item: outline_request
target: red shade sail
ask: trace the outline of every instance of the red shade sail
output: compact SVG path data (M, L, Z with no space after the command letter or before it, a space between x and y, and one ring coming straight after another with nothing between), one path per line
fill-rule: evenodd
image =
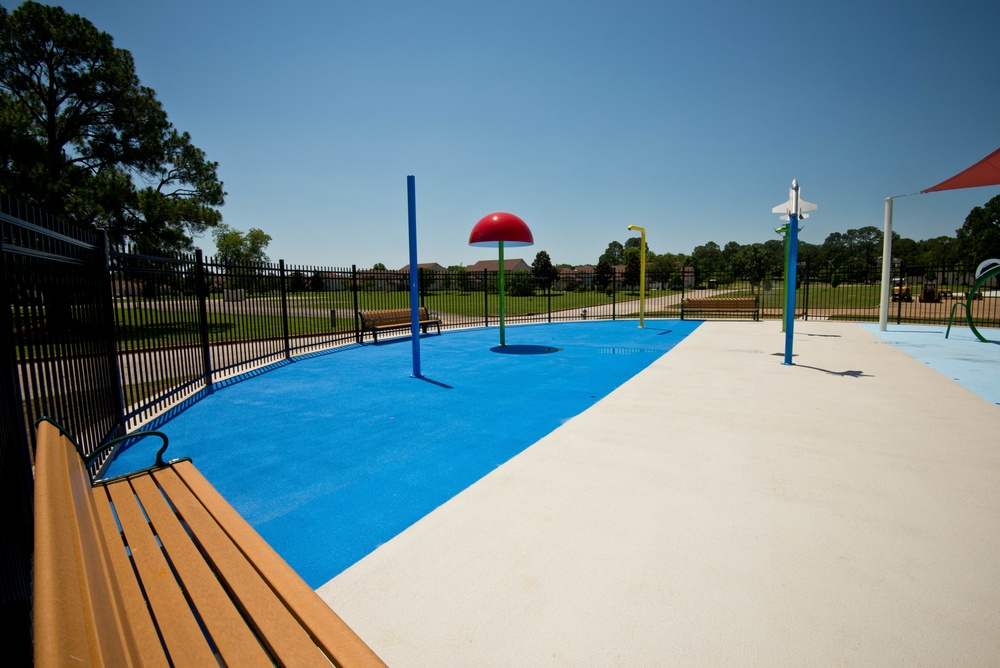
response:
M476 246L497 247L502 240L505 246L527 246L533 244L533 237L531 231L523 220L514 214L503 212L496 212L486 215L476 223L469 237L469 245Z
M934 186L921 191L922 193L985 186L1000 185L1000 148L995 152L958 174Z

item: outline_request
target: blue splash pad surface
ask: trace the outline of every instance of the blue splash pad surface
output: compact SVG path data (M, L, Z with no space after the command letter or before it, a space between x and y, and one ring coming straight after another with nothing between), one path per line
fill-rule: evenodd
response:
M157 427L171 438L167 458L191 457L198 469L312 587L319 587L482 477L592 405L663 355L697 327L699 322L649 319L641 330L634 320L507 327L505 348L500 348L497 328L448 332L420 338L422 379L412 378L412 346L408 337L304 358L217 390ZM153 438L122 451L107 472L112 476L151 464Z
M977 328L988 342L981 342L967 326L953 326L946 340L947 326L906 324L902 325L889 324L885 332L879 331L877 324L863 322L862 326L876 336L951 379L993 404L1000 406L1000 330L987 328Z

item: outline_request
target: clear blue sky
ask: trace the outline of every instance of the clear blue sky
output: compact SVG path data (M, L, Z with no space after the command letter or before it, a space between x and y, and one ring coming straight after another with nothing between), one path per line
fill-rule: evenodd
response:
M594 263L610 241L629 238L628 224L644 226L653 252L688 252L706 241L750 243L777 237L771 208L785 201L793 177L801 184L803 198L820 206L804 224L801 240L820 244L832 232L883 223L884 198L928 188L1000 148L1000 3L981 0L792 2L724 0L658 2L366 0L320 2L67 0L61 6L86 17L133 54L141 81L156 91L172 122L217 162L227 193L224 222L243 231L256 226L273 236L268 255L293 263L400 267L408 262L406 176L416 177L419 261L461 265L496 256L492 250L467 246L468 234L479 217L500 209L518 214L531 226L536 244L506 254L532 261L537 250L547 250L555 263ZM998 187L905 197L895 202L895 231L917 240L954 233L970 210L1000 193ZM208 235L196 241L207 253L215 250Z

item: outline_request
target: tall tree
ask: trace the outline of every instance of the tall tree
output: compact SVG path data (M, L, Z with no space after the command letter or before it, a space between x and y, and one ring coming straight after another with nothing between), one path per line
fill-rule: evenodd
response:
M850 259L850 252L846 238L844 234L840 232L833 232L827 236L822 245L823 254L827 261L832 265L840 265L846 262Z
M783 272L785 257L785 246L783 241L778 239L769 239L760 244L764 257L766 271L779 274ZM799 262L803 261L800 255ZM801 253L801 243L799 250Z
M691 258L699 275L699 281L703 276L708 276L722 269L722 251L716 242L710 241L705 244L697 247L693 250Z
M845 237L853 260L869 265L875 264L882 251L883 231L875 226L866 226L860 228L847 230Z
M722 262L722 267L724 271L732 271L732 263L741 246L738 242L730 241L723 247L721 260Z
M650 281L663 287L679 282L679 269L681 265L677 256L670 253L657 255L651 260L647 259L647 276ZM673 280L677 277L677 281Z
M174 129L153 90L140 84L130 52L114 47L112 37L78 15L66 13L62 8L27 1L11 12L0 7L0 188L4 193L83 227L107 229L114 242L128 240L167 249L190 249L193 235L219 224L225 195L216 165L191 143L190 135Z
M612 241L609 244L605 252L600 256L599 260L606 260L611 266L615 266L624 264L624 247L619 241Z
M465 292L469 290L470 281L467 269L463 266L459 266L455 267L448 267L453 277L453 284L457 286L459 290Z
M625 286L634 288L639 286L641 275L641 256L639 248L629 248L624 251L625 267L622 281Z
M323 273L317 270L311 274L309 281L309 290L316 292L323 292L326 288L326 282Z
M532 265L532 271L536 281L537 285L543 289L548 290L558 277L559 271L553 265L550 256L546 251L542 250L537 253Z
M609 261L602 257L598 262L595 268L593 283L595 290L604 292L610 286L614 278L614 271L613 267Z
M892 252L894 257L900 259L903 265L907 267L922 264L920 257L920 247L918 243L911 239L902 237L893 231Z
M221 224L212 231L217 251L216 260L228 267L244 267L269 263L269 258L265 251L272 238L260 229L252 228L245 234L225 224Z
M1000 257L1000 194L987 202L984 207L975 207L968 215L962 227L956 231L957 248L959 259L973 267L984 260Z
M767 275L769 266L772 261L770 254L765 248L763 244L757 243L741 246L734 256L732 262L734 274L750 282L758 296L760 295L760 287L762 282Z
M305 276L299 269L292 272L290 278L288 288L290 292L304 292L307 288L307 284Z
M798 261L813 267L822 267L823 255L821 246L799 240L798 251ZM779 267L784 267L784 242L781 240L781 259L779 263Z
M624 249L634 248L641 250L642 248L642 240L641 236L635 236L627 239L624 245ZM646 253L648 257L651 254L647 241L646 248Z
M920 250L917 262L921 264L947 266L953 266L958 260L957 241L955 238L944 236L934 238L925 240L918 242Z

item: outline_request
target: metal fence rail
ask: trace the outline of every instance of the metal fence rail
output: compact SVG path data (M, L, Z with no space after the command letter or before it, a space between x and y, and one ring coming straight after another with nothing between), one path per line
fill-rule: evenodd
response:
M110 280L114 301L115 337L127 426L131 427L153 415L153 407L168 408L190 394L206 387L208 368L201 353L203 346L197 303L190 295L198 291L199 271L195 258L181 256L169 258L132 249L109 252Z

